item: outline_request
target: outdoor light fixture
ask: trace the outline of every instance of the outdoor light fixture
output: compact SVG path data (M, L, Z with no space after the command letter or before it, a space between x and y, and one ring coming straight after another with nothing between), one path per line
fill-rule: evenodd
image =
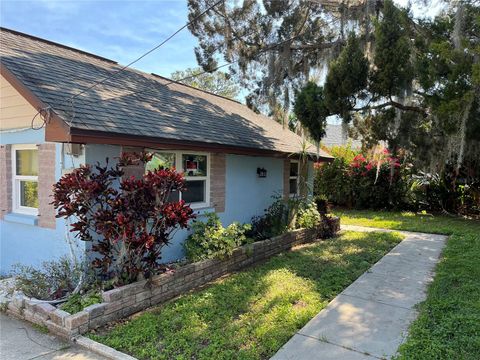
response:
M267 170L264 168L257 168L257 174L259 178L265 178L267 175Z

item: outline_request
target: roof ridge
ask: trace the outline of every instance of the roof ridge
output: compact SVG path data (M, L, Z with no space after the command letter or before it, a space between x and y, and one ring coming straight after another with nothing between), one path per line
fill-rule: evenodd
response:
M109 63L118 65L118 62L89 52L72 47L59 43L42 38L25 33L15 30L7 28L0 26L0 30L35 40L48 44L59 47L86 55Z
M237 100L233 99L227 97L222 95L216 94L212 92L189 85L176 80L154 73L149 73L153 76L156 77L161 78L170 82L173 83L193 89L211 95L222 98L223 99L231 101L241 105L246 105ZM144 72L140 70L141 72L146 73Z

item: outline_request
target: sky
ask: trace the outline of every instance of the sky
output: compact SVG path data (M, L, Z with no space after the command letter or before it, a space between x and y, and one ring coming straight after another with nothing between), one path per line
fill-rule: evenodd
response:
M186 2L182 0L100 1L74 0L38 0L34 1L18 0L0 0L0 20L1 26L53 41L105 57L123 64L127 64L162 41L186 23L188 14ZM168 76L175 71L197 66L193 48L197 45L196 38L185 29L166 44L134 65L135 68L161 75Z

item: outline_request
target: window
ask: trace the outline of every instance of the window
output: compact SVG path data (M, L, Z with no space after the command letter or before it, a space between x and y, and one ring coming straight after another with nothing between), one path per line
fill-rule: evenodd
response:
M289 183L289 193L291 196L294 195L298 195L299 189L298 179L299 177L299 162L297 161L290 161Z
M201 153L181 152L155 152L152 159L146 166L146 170L152 170L161 167L168 168L175 167L178 171L183 172L186 180L186 186L187 190L179 194L171 194L171 200L177 200L182 199L186 202L191 204L193 208L197 208L209 206L209 155Z
M34 215L38 215L38 151L36 145L13 145L12 150L13 197L13 211L16 212Z

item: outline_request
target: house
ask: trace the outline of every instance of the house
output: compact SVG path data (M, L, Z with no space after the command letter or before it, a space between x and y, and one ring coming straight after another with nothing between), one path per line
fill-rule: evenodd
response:
M298 176L298 163L294 154L300 151L302 139L267 117L257 114L238 102L184 85L154 74L147 74L131 68L120 71L122 66L113 61L79 50L11 30L0 29L1 68L0 119L0 199L1 271L6 272L16 262L33 265L69 253L82 252L85 243L71 238L67 223L62 219L56 219L50 196L52 186L64 173L81 164L103 163L107 156L112 162L123 152L148 150L155 153L154 162L172 165L185 172L188 190L181 195L200 215L210 211L216 211L225 225L234 221L247 222L255 215L260 215L271 202L271 196L278 192L287 196L297 192ZM182 257L182 243L188 231L179 231L162 255L164 262ZM142 175L145 168L128 168L129 175ZM317 161L330 161L331 156L321 151ZM313 161L309 161L309 181L313 182ZM116 74L111 78L89 89L94 84L112 74ZM261 178L256 172L265 169Z
M360 140L353 139L349 137L346 129L344 129L343 125L339 124L327 124L325 131L325 135L321 141L322 145L326 147L339 146L344 146L350 144L351 147L356 149L360 148L362 144Z

